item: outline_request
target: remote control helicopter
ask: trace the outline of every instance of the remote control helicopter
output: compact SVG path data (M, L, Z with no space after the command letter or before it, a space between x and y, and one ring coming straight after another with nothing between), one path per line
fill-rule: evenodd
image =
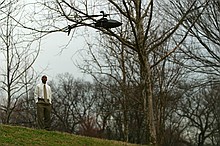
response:
M114 28L118 27L122 25L122 23L116 20L112 19L107 19L106 17L110 15L111 14L105 14L104 11L101 11L99 12L103 14L95 15L87 15L86 17L90 18L97 17L101 17L101 16L103 17L97 20L93 20L95 21L95 23L91 23L96 27L98 27L108 29ZM69 35L71 30L73 27L72 28L69 24L68 29L68 35Z
M95 24L96 27L102 27L107 29L114 28L118 27L122 25L122 23L116 20L110 19L110 20L106 18L109 14L105 14L104 11L101 11L99 12L103 14L101 15L96 15L96 18L98 16L102 16L102 18L98 20L97 21Z

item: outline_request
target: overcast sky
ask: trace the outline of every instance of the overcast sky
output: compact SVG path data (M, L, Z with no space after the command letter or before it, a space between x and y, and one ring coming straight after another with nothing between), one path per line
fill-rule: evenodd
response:
M74 64L74 63L79 62L81 62L80 57L79 50L83 49L85 46L84 39L80 38L80 37L72 39L70 43L67 48L63 49L62 48L68 43L71 36L67 36L67 34L65 33L59 32L61 33L53 33L47 36L43 39L41 47L41 51L34 65L35 71L40 72L46 68L46 70L42 73L45 74L49 77L55 79L56 75L67 72L73 74L75 79L80 78L82 78L90 80L90 78L81 72Z
M74 38L73 38L68 46L64 49L63 49L65 45L67 45L71 38L71 34L69 37L66 33L62 32L58 32L56 33L52 33L43 38L41 45L41 50L39 55L33 66L35 70L39 73L45 74L50 78L56 79L54 78L59 74L68 72L74 75L75 79L78 78L82 78L90 80L92 78L91 77L82 73L81 72L74 64L74 63L78 62L78 63L82 62L80 59L80 55L79 51L87 48L84 38L78 36L77 38L75 34L74 33ZM33 7L33 5L26 5L26 8L24 9L27 13L25 15L27 18L31 18L33 13L32 10L35 10L34 13L39 11L37 7ZM31 2L34 4L36 0L26 0L26 4ZM31 24L36 22L32 21L30 21L28 25L30 27L31 27L36 26ZM83 27L79 27L79 31L83 31ZM18 19L22 16L18 15L17 15ZM0 55L0 62L2 58ZM66 27L64 26L66 25L62 26L60 27ZM72 30L72 34L73 32L75 30ZM47 25L46 22L45 25ZM56 24L58 23L57 21Z

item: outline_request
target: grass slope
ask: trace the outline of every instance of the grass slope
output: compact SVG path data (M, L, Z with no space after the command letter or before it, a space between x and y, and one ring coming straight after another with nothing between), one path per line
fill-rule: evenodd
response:
M71 134L52 131L39 130L16 126L0 125L0 145L3 146L137 146L139 145L125 143L123 142L113 141L107 140L88 137L80 136Z

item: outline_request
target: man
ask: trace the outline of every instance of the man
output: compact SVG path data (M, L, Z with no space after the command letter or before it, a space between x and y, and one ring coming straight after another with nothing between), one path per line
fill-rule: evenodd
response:
M51 89L49 85L47 83L47 76L43 75L41 79L42 83L38 84L36 87L34 95L35 95L35 100L37 107L37 120L39 128L42 129L50 130L51 120L51 98L52 98L51 94Z

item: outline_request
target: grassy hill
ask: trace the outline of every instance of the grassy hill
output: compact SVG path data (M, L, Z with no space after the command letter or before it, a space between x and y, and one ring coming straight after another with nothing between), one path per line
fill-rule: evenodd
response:
M75 135L71 134L52 131L39 130L16 126L0 125L0 145L3 146L54 146L137 146L139 145L125 143L123 142L107 140L94 138Z

